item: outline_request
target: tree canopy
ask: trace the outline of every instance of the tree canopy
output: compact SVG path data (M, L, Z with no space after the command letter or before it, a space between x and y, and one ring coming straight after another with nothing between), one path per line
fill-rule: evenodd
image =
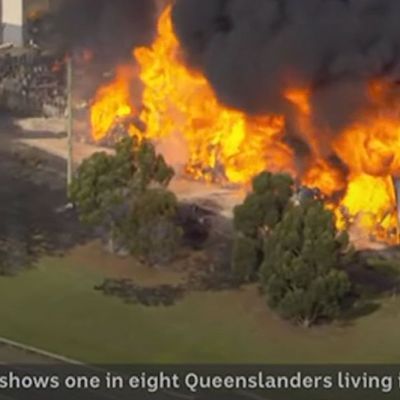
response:
M174 226L173 221L177 206L177 199L167 188L174 174L173 168L169 167L162 156L157 154L153 145L147 141L139 141L134 138L126 137L116 144L114 154L108 154L104 152L95 153L81 164L70 187L70 197L78 209L82 221L93 226L101 226L109 232L112 244L117 239L123 242L134 253L149 258L153 251L156 259L158 253L163 252L162 260L168 259L165 255L168 251L172 255L179 240L180 231Z
M291 177L285 174L272 174L268 172L264 172L254 178L252 185L252 191L246 198L243 204L234 208L234 222L235 234L233 250L232 265L233 271L238 279L246 281L255 278L263 257L263 240L268 237L274 228L280 221L284 213L293 194L293 181Z
M333 214L324 208L323 204L318 201L310 201L288 209L282 220L275 228L270 236L264 243L264 258L260 271L261 282L271 308L275 309L285 318L304 324L308 326L320 318L333 318L337 316L341 308L342 302L350 290L351 285L348 276L343 267L348 261L349 240L346 233L338 234L334 222Z

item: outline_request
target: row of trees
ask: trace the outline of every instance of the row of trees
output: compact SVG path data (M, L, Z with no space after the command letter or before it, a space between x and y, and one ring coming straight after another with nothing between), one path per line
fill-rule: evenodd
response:
M259 282L268 300L270 307L278 311L283 317L309 326L320 318L335 318L351 288L349 279L343 268L351 256L348 238L345 233L340 234L336 231L332 213L326 210L321 201L311 198L296 204L292 202L294 183L288 175L263 172L253 180L252 190L243 203L234 209L234 245L232 257L232 272L241 283ZM152 144L146 141L139 142L132 138L126 138L117 144L115 154L97 153L82 163L70 188L71 199L77 207L83 221L96 227L100 226L109 234L110 247L123 246L132 254L143 258L151 263L164 263L171 260L180 247L183 231L177 224L178 199L168 188L174 173L161 155L157 155Z

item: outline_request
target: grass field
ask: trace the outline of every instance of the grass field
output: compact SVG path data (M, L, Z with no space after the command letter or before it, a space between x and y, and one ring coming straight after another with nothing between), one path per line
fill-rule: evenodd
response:
M319 362L356 363L379 362L392 363L400 361L400 349L398 342L400 327L400 298L384 299L379 310L367 316L342 324L308 330L291 326L275 317L267 308L256 288L250 287L243 290L214 293L192 293L181 302L171 308L151 308L125 304L117 298L106 297L92 288L106 277L121 276L134 276L143 280L177 280L180 276L161 272L144 270L128 260L117 260L103 253L94 245L77 249L66 257L43 259L37 267L16 277L0 279L0 335L18 341L87 362L109 363L148 362L174 363L183 362L210 362L309 363Z

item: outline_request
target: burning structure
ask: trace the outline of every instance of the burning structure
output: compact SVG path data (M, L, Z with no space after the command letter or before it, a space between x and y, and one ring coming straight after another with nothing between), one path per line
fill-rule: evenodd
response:
M400 3L395 0L229 0L177 0L173 2L162 2L156 30L144 40L127 40L127 36L120 36L121 46L116 43L109 50L130 48L130 55L112 57L115 79L102 84L93 97L90 113L92 135L95 141L102 141L118 123L126 123L131 134L155 140L171 163L184 164L185 173L195 179L246 185L258 173L265 170L290 172L302 185L318 189L335 214L339 228L354 226L380 239L391 240L397 230L396 193L400 168L399 24ZM150 15L157 10L156 4L140 8L140 1L130 3L120 0L112 3L117 10L129 10L136 4L136 11L148 17L148 28L152 27ZM88 48L100 57L105 55L86 40L78 45ZM80 7L94 6L93 1L86 0ZM135 23L128 18L124 22L134 29ZM115 27L108 38L115 38ZM96 16L101 7L97 1Z

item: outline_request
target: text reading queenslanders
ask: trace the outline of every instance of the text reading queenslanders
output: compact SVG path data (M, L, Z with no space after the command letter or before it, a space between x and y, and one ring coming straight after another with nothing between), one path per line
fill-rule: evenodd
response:
M333 389L335 379L331 376L314 376L304 375L300 372L289 376L278 376L268 375L261 372L251 375L243 375L239 376L229 375L224 376L218 375L203 375L196 373L188 373L183 378L176 374L170 375L161 372L160 374L151 376L144 373L140 375L130 377L129 382L130 388L134 389L145 390L151 393L155 393L161 390L172 389L186 389L194 393L206 390L277 390L300 389Z
M308 375L299 371L295 373L286 375L270 375L260 372L250 375L204 375L197 373L189 373L182 377L177 374L169 375L162 372L156 375L150 376L144 373L130 378L129 383L130 388L134 389L145 390L151 393L155 393L161 390L170 389L186 389L193 393L197 393L206 390L312 390L327 390L335 388L342 390L376 390L385 393L390 393L395 387L400 389L400 375L394 376L382 376L372 375L365 372L360 374L352 374L349 372L339 372L336 376L328 375Z

